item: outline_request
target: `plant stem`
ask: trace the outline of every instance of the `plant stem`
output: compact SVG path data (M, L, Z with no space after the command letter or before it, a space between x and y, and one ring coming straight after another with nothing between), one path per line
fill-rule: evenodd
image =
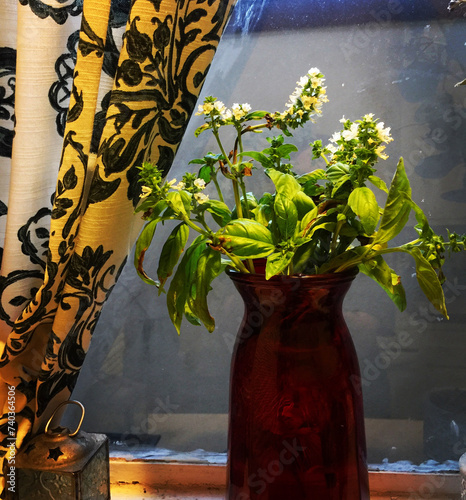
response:
M218 181L216 171L211 177L214 184L216 188L219 199L222 202L224 202L224 198L219 184Z
M201 234L205 236L210 238L213 234L209 231L205 231L200 227L195 224L194 223L191 219L183 214L180 214L181 217L184 223L185 223L190 227ZM207 226L206 229L208 229Z
M222 154L224 156L225 160L232 169L233 167L233 165L230 160L224 149L223 145L220 139L218 132L218 131L213 125L212 130L213 134L216 140Z
M332 257L335 251L337 243L337 240L342 227L346 221L346 218L345 220L341 220L337 222L333 236L330 248L330 257ZM348 206L347 204L342 212L344 216L348 210Z
M321 154L321 156L325 161L327 166L330 165L330 162L329 162L324 154Z
M369 259L363 258L367 255L367 251L363 254L354 259L350 260L344 264L335 269L334 273L341 272L351 267L355 267L359 264L362 263L366 260L370 260L376 256L381 255L392 253L401 252L407 252L409 253L407 249L403 249L402 247L393 247L395 248L390 248L378 250L374 250L374 254L371 255ZM369 247L368 251L371 249Z
M238 181L241 187L241 189L245 206L245 217L249 219L251 218L249 210L247 195L246 191L246 187L244 181L241 179L242 180Z
M286 274L290 275L293 275L294 273L293 264L292 260L291 260L287 268L288 269L288 273Z
M245 133L268 127L268 123L262 123L260 124L247 126L241 131L241 135Z
M193 222L187 215L180 211L176 210L172 203L171 202L167 202L167 204L183 222L191 228L203 235L210 238L213 234L211 230L206 226L205 227L206 231Z
M240 197L239 189L238 185L238 181L234 179L232 179L233 190L235 199L235 203L237 211L237 214L238 218L243 218L243 214Z
M251 273L239 258L231 254L223 248L220 250L230 259L240 272L247 273Z

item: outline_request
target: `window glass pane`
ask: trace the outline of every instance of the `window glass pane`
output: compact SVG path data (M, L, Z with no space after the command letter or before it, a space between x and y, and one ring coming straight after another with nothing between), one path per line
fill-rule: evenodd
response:
M391 159L379 162L379 175L389 183L399 156L403 156L412 187L414 200L424 209L433 227L445 234L444 227L461 233L466 231L466 87L454 87L466 74L465 20L460 11L447 12L447 0L384 0L367 2L312 0L273 0L239 1L235 15L221 43L201 95L214 95L230 106L235 102L249 102L254 109L282 110L299 77L316 65L325 75L329 100L317 122L295 134L300 150L292 159L298 172L310 170L309 141L321 138L325 142L339 126L342 115L353 120L371 112L391 127L394 140L386 149ZM164 297L138 279L130 260L104 309L74 395L87 406L86 430L127 434L160 436L159 447L182 451L201 449L222 453L226 449L229 367L235 334L242 315L242 304L226 275L215 282L209 303L218 323L214 334L186 323L179 337L168 318ZM397 256L389 262L402 276L409 300L406 312L400 314L381 289L365 276L358 276L345 301L345 315L360 357L370 464L408 460L417 465L430 459L440 462L457 459L466 449L466 254L457 254L447 261L445 291L451 321L444 320L429 305L416 284L414 264L408 256ZM216 148L208 133L194 139L194 129L203 123L200 117L193 117L169 177L180 180L190 161ZM160 247L156 244L146 257L147 273L155 275ZM159 227L156 239L163 241L171 229ZM416 237L409 230L399 237L400 243ZM247 137L250 144L261 138Z

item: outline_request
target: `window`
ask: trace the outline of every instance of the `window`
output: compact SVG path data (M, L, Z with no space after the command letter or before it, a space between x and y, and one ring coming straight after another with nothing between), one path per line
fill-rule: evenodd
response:
M460 12L447 12L447 0L375 0L368 2L305 0L289 0L285 10L280 0L239 0L236 12L221 43L201 95L214 95L226 103L249 102L256 108L282 109L298 78L314 65L325 74L329 101L317 123L296 134L304 151L293 156L296 169L307 169L310 160L306 145L313 139L327 140L338 127L342 115L355 120L370 111L391 127L394 140L387 149L390 159L380 164L379 175L389 182L398 158L403 155L415 198L429 216L432 226L462 233L466 231L466 88L454 86L466 76L465 19ZM147 456L154 456L154 444L172 454L200 449L209 451L211 462L225 461L230 356L242 312L241 302L226 276L217 281L209 300L217 321L216 331L211 334L186 322L179 337L167 317L164 298L137 277L130 260L105 307L73 397L83 402L87 410L84 428L89 431L114 433L126 436L126 444L117 453L140 451ZM464 330L466 315L466 254L457 254L445 264L446 281L445 290L451 321L445 321L430 306L418 288L411 258L398 256L392 266L401 271L408 298L408 309L400 314L380 288L363 275L358 277L345 301L345 315L359 355L364 396L369 463L376 470L445 471L457 470L457 459L466 449L466 337ZM214 146L207 135L194 139L194 130L201 122L199 117L193 117L169 177L180 178L192 158L201 157ZM156 246L147 257L147 273L156 274Z

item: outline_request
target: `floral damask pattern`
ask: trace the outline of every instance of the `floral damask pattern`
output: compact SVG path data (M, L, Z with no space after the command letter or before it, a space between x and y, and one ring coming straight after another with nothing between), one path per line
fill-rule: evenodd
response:
M45 90L51 107L56 113L56 129L50 132L63 136L63 145L55 191L51 205L33 212L17 233L18 242L32 269L17 270L0 277L0 321L11 328L0 361L0 377L8 385L14 385L18 394L16 413L17 431L16 442L19 447L33 433L40 431L58 403L68 398L75 384L103 305L118 278L142 222L134 217L134 208L140 197L140 187L137 182L137 166L147 159L158 163L164 172L168 172L192 112L234 1L230 0L135 0L120 0L47 2L39 0L20 0L21 5L28 6L39 19L51 18L59 30L72 17L82 14L82 25L79 33L69 29L61 55L55 62L56 81ZM12 54L10 64L0 70L0 117L13 117L14 81L14 59ZM8 457L8 411L5 403L0 423L1 456ZM105 79L113 79L113 88L106 90ZM6 215L6 203L0 205L0 217ZM12 141L13 128L3 142ZM22 293L17 292L18 283L23 283ZM9 310L22 308L16 316Z
M76 16L81 15L83 0L63 0L59 2L55 2L51 0L47 1L35 0L19 0L21 5L28 5L36 16L42 19L49 17L53 19L57 24L61 25L65 23L69 16Z
M16 50L9 47L0 47L0 156L7 157L11 157L12 145L14 133L14 108L15 86L16 54ZM2 215L1 206L0 204L0 216Z

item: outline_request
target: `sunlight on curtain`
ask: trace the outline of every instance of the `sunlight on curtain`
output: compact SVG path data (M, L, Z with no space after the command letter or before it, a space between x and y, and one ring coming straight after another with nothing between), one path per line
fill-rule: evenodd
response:
M141 192L137 181L138 167L145 158L155 162L167 174L187 125L233 4L235 0L136 0L132 2L101 0L70 1L58 4L33 0L6 1L0 7L0 300L0 340L4 349L0 360L1 392L4 401L1 425L3 455L12 451L8 437L14 437L18 448L29 433L40 431L57 405L68 398L75 384L102 306L116 281L141 225L140 219L132 214ZM15 420L8 419L9 412L16 412ZM15 397L7 401L8 389Z

